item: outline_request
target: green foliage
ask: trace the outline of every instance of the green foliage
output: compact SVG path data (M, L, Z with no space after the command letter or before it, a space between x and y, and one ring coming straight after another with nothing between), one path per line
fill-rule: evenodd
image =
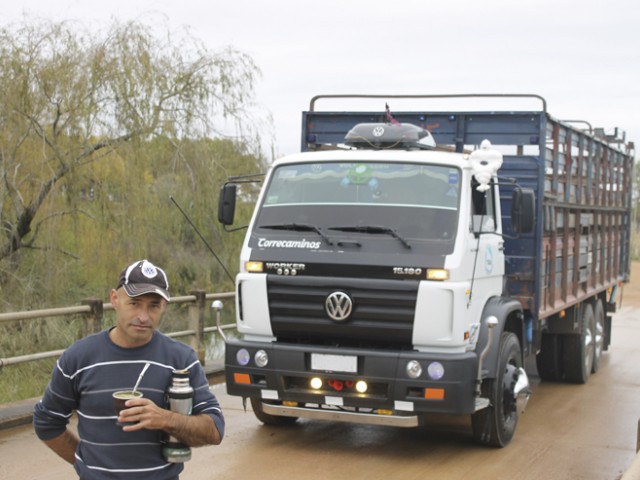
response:
M226 234L216 222L218 189L228 176L263 171L255 123L247 116L258 71L250 58L230 48L218 53L209 52L197 39L168 32L155 35L150 27L138 22L114 23L104 32L88 32L68 23L43 23L6 26L0 30L0 312L76 304L84 297L104 297L114 284L121 268L137 258L148 258L169 271L172 291L180 295L191 289L230 289L230 281L169 197L174 197L232 272L236 270L242 234ZM244 135L229 141L219 134L230 118ZM239 221L248 220L249 208L239 212Z

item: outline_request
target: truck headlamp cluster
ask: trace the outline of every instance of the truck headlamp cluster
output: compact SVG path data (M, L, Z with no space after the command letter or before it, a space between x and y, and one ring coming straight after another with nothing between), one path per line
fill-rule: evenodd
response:
M251 355L247 349L241 347L236 353L236 360L239 366L245 366L249 364L251 360ZM261 349L257 351L253 357L256 365L261 368L266 366L269 361L269 357L266 351Z
M440 380L443 378L445 370L443 365L439 362L435 361L430 363L427 367L427 374L431 380ZM408 377L414 379L420 378L423 372L423 368L421 364L416 360L412 360L407 363L406 368L406 372Z

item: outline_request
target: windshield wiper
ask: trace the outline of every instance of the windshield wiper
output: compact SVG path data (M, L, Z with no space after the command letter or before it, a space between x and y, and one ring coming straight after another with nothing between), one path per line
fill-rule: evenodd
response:
M353 232L375 234L387 234L392 236L400 241L406 248L410 249L411 246L406 239L401 236L393 229L387 227L370 225L359 225L355 226L349 226L333 227L329 227L329 230L334 230L346 232Z
M290 223L288 224L262 225L257 228L260 228L278 230L301 231L311 231L315 232L329 245L333 245L333 243L328 236L324 234L320 228L313 225L305 224Z

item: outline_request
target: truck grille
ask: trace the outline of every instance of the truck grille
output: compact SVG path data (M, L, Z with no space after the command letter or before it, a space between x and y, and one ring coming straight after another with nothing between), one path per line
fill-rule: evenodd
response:
M412 343L412 329L419 281L321 277L291 277L268 275L267 286L272 330L279 341L300 343L311 342L324 345L399 347L410 347ZM328 295L336 291L347 292L353 301L353 310L349 319L343 322L336 322L330 319L325 310L325 301Z

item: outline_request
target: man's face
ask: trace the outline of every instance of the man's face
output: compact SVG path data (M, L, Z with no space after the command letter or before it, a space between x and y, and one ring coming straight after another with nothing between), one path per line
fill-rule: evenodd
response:
M146 344L151 340L153 333L159 322L166 305L166 300L155 294L147 294L136 297L129 297L121 287L120 289L111 291L110 299L116 313L116 326L111 332L111 338L117 345L127 348L140 346Z

